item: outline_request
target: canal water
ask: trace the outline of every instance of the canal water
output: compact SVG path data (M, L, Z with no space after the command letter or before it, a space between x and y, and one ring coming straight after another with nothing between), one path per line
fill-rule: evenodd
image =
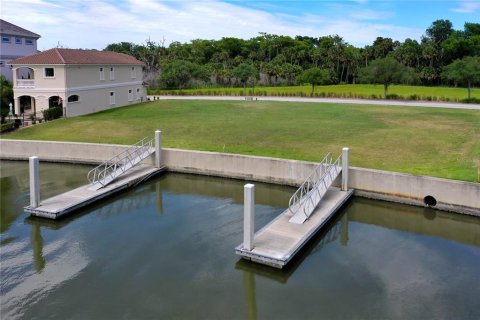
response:
M1 319L395 319L480 319L480 219L437 211L357 198L349 202L324 231L317 235L287 269L282 271L240 260L234 253L234 247L241 243L243 222L243 181L181 174L165 174L59 221L52 221L30 218L21 210L29 201L28 162L1 161L1 242L0 246L1 276ZM41 163L41 197L46 198L84 184L89 166ZM256 183L256 230L286 209L293 188Z

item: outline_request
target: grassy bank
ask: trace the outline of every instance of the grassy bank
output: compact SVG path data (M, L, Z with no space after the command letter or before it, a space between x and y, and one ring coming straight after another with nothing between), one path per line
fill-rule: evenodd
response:
M389 86L389 99L406 100L447 101L458 102L467 98L467 88L438 87L407 86L395 85ZM378 85L357 84L355 85L342 85L316 86L314 96L319 97L353 98L368 99L383 99L383 85ZM256 87L253 93L252 88L247 88L247 95L268 96L300 96L302 97L311 95L311 86L289 86L287 87ZM149 90L149 94L176 95L233 95L231 96L243 95L243 88L204 88L200 89L168 90L162 89ZM480 89L472 89L472 97L480 98Z
M257 155L314 161L318 161L328 152L338 154L345 145L351 148L351 165L363 167L471 181L478 181L477 169L480 164L480 111L437 108L424 108L308 103L253 101L158 101L150 102L89 115L52 121L2 136L3 138L131 144L145 136L152 136L155 129L162 129L164 146L169 147Z

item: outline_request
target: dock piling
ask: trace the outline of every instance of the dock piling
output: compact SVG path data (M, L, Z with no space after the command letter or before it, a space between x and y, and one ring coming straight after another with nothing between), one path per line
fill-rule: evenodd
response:
M348 191L348 176L349 158L348 160L349 152L349 148L346 148L346 147L342 149L342 181L341 190L344 191Z
M160 130L156 130L155 133L155 167L160 168L161 166L161 132Z
M246 184L244 187L244 240L243 245L244 249L251 251L253 249L254 227L254 202L255 204L254 196L255 188L254 184Z
M29 165L30 187L30 206L33 208L37 208L39 205L40 201L40 197L39 164L39 158L36 156L32 156L30 157L29 158Z

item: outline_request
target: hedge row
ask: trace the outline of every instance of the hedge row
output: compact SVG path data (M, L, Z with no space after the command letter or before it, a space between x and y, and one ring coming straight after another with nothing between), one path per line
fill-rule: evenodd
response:
M0 125L0 132L3 132L13 130L14 126L14 121L11 121L3 123Z

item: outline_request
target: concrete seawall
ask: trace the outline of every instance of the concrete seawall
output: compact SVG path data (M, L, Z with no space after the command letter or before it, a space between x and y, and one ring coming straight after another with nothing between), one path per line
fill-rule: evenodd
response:
M349 187L355 189L358 196L391 201L421 206L425 206L425 197L430 196L434 198L436 202L435 208L461 213L480 216L480 183L474 183L369 169L349 167ZM315 166L315 163L311 162L232 154L163 148L162 153L162 162L170 171L217 176L297 186L301 184ZM35 155L39 157L41 161L68 162L96 164L109 159L129 146L100 144L0 139L0 159L27 160L29 156ZM340 186L340 179L336 179L334 186ZM153 164L153 156L145 161Z

